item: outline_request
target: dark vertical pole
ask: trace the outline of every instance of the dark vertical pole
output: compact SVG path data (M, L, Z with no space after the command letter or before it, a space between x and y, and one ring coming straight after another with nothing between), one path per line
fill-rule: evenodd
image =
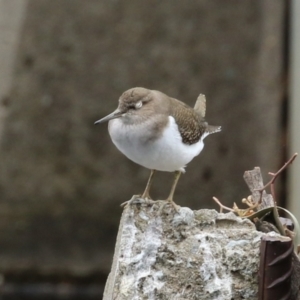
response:
M263 237L261 244L261 255L259 273L259 300L291 300L291 283L292 265L293 243L291 239L286 237Z

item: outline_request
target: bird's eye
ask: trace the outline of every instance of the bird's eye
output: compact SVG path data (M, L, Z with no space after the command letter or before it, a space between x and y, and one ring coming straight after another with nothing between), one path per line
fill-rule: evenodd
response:
M142 105L142 101L137 102L135 105L136 110L137 109L141 108L143 104Z

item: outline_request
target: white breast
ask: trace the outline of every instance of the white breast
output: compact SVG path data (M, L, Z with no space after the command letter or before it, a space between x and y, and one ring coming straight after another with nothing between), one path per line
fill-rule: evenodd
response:
M150 138L151 131L149 131L151 119L138 125L125 125L121 119L114 119L109 122L109 131L112 141L121 152L131 160L147 168L162 171L167 171L172 172L178 170L184 171L184 167L196 156L200 153L204 145L203 138L198 142L192 145L183 144L178 128L173 117L169 116L169 122L162 135L156 140Z

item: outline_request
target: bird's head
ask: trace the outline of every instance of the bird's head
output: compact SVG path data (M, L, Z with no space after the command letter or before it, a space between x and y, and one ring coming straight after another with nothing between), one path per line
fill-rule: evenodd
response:
M152 92L151 90L139 87L138 87L127 90L123 93L119 99L119 103L118 107L115 111L103 118L95 122L94 124L98 124L103 123L109 121L113 119L120 118L124 119L124 122L130 122L130 121L140 117L143 110L147 110L146 106L152 99Z

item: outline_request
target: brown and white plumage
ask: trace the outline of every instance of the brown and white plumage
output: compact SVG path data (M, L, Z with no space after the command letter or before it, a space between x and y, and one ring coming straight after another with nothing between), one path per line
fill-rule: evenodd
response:
M112 141L123 154L136 163L152 170L176 172L177 176L175 182L176 184L180 174L189 162L202 151L204 145L203 141L206 136L212 133L220 131L222 127L209 125L204 120L206 109L206 101L204 95L200 95L197 100L195 107L193 108L178 100L170 97L158 91L138 87L129 90L123 93L120 98L118 107L114 112L98 121L95 124L109 121L109 131ZM174 190L174 184L168 200L172 201ZM143 197L149 197L149 188L144 192Z

